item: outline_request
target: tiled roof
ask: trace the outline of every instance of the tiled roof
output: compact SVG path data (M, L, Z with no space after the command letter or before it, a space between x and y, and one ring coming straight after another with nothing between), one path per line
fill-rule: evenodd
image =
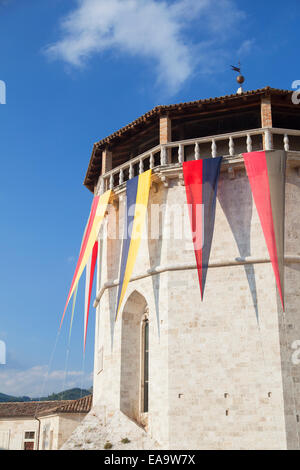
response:
M92 394L77 400L68 400L60 401L59 400L58 405L55 409L55 413L87 413L90 411L92 404ZM45 415L46 410L39 413Z
M77 400L44 401L38 402L39 401L29 402L10 402L0 403L0 419L3 418L24 417L33 418L36 416L45 416L50 414L65 413L87 413L90 411L92 404L92 395L90 395Z
M93 149L88 168L85 178L84 183L88 188L92 190L95 170L100 169L101 163L98 156L96 155L97 151L109 144L111 144L116 140L141 124L151 120L157 116L174 112L179 112L186 109L205 106L206 107L211 105L225 102L228 103L238 100L245 100L252 96L269 95L286 95L293 92L289 90L276 89L269 87L265 87L263 88L254 90L246 91L241 94L234 94L205 99L168 105L161 105L155 107L132 122L94 144Z
M231 100L249 96L265 94L266 92L270 92L272 94L285 94L292 93L291 91L272 88L270 87L267 87L255 90L246 91L241 94L232 94L223 96L199 100L168 105L160 105L155 107L151 110L124 127L105 138L101 140L95 144L96 148L102 147L102 146L111 142L114 138L119 136L135 126L140 123L155 115L164 114L176 110L181 110L185 108L202 105L215 103L223 101L229 101Z

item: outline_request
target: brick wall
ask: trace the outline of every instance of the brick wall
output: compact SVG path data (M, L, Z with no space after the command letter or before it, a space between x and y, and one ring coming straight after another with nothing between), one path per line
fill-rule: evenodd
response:
M161 144L165 144L171 141L171 121L169 117L167 116L162 116L164 117L160 117L160 142Z
M272 114L271 101L271 97L262 97L261 102L261 126L264 127L272 127Z

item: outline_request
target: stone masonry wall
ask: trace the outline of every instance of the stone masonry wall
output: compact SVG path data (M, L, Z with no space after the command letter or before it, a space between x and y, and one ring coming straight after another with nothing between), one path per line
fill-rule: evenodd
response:
M33 419L22 419L13 418L9 419L0 419L0 449L4 447L5 450L24 450L24 439L26 431L31 432L35 432L36 434L35 444L34 448L37 449L37 437L39 425L38 421Z
M95 351L94 404L103 406L107 419L120 409L122 313L128 299L137 292L144 297L149 309L150 333L150 359L148 435L164 449L282 449L299 447L297 415L299 409L300 365L296 366L291 363L292 342L300 338L299 302L300 294L300 263L287 261L285 272L286 312L283 316L278 296L272 268L247 177L241 169L231 180L226 172L221 173L216 212L216 222L204 298L201 304L196 268L191 237L185 241L167 238L171 223L163 209L159 240L150 240L150 223L147 227L148 238L142 240L133 276L144 275L141 279L130 282L117 322L114 322L117 290L116 286L105 289L97 310ZM299 255L300 225L296 216L300 201L300 180L295 170L289 169L287 176L286 207L286 256ZM106 240L106 225L103 229L104 240L101 244L100 282L101 286L118 278L121 247L121 240ZM165 204L169 207L182 206L185 202L185 188L175 176L166 187L161 183L151 188L149 204ZM112 218L112 211L120 211L120 230L122 234L125 197L121 193L118 208L111 206L108 218ZM146 272L158 266L170 268L159 274L150 275ZM182 210L182 226L189 230L187 210Z

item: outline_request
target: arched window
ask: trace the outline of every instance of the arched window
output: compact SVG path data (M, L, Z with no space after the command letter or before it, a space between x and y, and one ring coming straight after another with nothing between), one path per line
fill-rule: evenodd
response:
M147 423L148 401L149 387L148 383L149 379L149 333L148 310L146 299L139 292L135 291L128 298L123 310L122 315L121 352L120 405L120 410L129 417L146 427Z

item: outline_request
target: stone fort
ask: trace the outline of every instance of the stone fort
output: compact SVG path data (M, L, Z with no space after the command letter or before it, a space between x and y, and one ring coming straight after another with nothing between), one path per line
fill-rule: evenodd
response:
M73 448L79 440L90 435L90 448L102 448L107 440L115 449L300 449L300 361L294 360L300 335L300 166L300 108L292 102L292 91L266 88L220 97L157 107L94 145L84 184L95 196L113 188L114 196L99 235L100 244L97 282L94 381L93 409L73 434L65 448ZM285 313L282 309L266 244L244 166L242 153L266 149L286 150L287 158L285 208L285 242L284 265ZM189 224L184 207L186 199L181 163L194 159L223 156L217 199L215 226L204 297L201 303L194 251L191 240L173 236L174 220L167 214L169 208L176 207L176 224L185 227ZM110 236L110 226L122 235L126 200L126 181L150 168L152 176L145 233L117 322L115 316L122 242L122 236ZM159 207L159 222L154 238L150 218L151 206ZM126 446L120 443L125 436L131 443Z

